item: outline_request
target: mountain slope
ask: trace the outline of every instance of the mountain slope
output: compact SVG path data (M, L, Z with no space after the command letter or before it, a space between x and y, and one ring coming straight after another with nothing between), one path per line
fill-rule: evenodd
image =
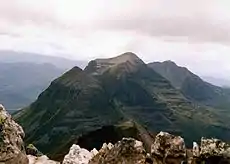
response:
M148 64L148 66L168 80L169 80L174 87L181 90L182 93L189 99L193 101L198 102L205 105L209 105L215 107L221 107L219 108L227 107L227 109L230 105L230 98L228 94L226 94L222 88L218 87L204 81L199 77L191 72L186 68L177 66L174 62L170 61L167 61L163 62L156 62Z
M200 138L202 136L215 136L219 138L226 139L230 136L229 124L224 124L218 116L209 109L195 106L189 101L163 77L151 69L140 59L134 54L129 52L121 55L115 58L105 59L99 59L91 61L84 71L76 67L51 83L48 89L43 92L36 101L27 108L15 115L15 119L20 122L24 128L28 138L26 139L27 143L34 143L42 152L47 153L52 157L73 143L79 143L79 139L82 135L87 136L90 134L105 135L99 132L99 130L109 126L116 126L122 124L127 121L135 122L137 131L143 126L152 132L167 131L184 136L191 144L192 140ZM124 131L128 135L137 137L136 133ZM83 146L91 143L85 141ZM123 134L117 131L116 134Z
M28 105L34 101L37 97L49 84L53 79L61 75L64 71L64 70L55 67L55 66L48 64L43 64L23 63L0 63L0 102L5 105L8 109L16 109L24 107Z
M121 116L114 110L112 105L110 105L110 101L104 90L101 86L99 81L93 77L89 76L78 67L75 67L59 78L52 82L48 89L43 92L39 97L38 100L29 107L17 114L18 120L25 129L25 131L28 135L27 142L32 142L37 145L41 151L54 155L69 141L74 142L80 135L100 128L107 125L112 125L120 120Z

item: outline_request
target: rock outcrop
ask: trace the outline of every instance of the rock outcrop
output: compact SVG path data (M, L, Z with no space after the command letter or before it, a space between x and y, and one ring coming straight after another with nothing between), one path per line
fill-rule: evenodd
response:
M193 142L193 149L191 150L186 149L184 140L182 137L173 135L165 132L161 132L155 137L155 141L152 143L151 150L151 154L148 154L145 149L142 142L136 140L131 138L124 138L114 145L111 143L104 143L99 151L95 149L89 151L77 145L73 145L70 149L69 153L64 158L63 164L180 164L184 163L193 164L230 164L230 145L218 139L209 139L201 138L200 146L195 142ZM25 136L23 129L15 122L1 104L0 107L0 163L7 164L60 164L59 162L53 161L46 156L42 155L32 144L28 145L25 151L23 140Z
M61 164L58 162L50 160L47 156L43 156L37 157L30 155L27 156L29 160L29 164Z
M25 136L24 132L21 126L20 126L15 122L1 104L0 107L0 163L9 164L28 164L28 158L27 158L24 146L23 139Z
M206 139L202 138L200 147L197 142L193 142L193 150L186 149L184 139L179 136L175 136L165 132L160 132L156 137L151 149L151 154L147 153L144 147L142 142L136 140L131 138L124 138L118 142L114 145L110 143L108 144L104 143L98 152L95 148L90 152L85 149L83 149L76 145L73 145L71 149L69 154L65 158L63 164L230 164L230 145L221 141L217 139Z
M184 161L186 161L186 149L184 139L179 136L175 136L165 132L160 132L156 137L151 149L151 153L155 161L155 163L180 163Z
M193 154L195 163L199 163L201 162L211 164L230 164L230 145L218 139L208 139L202 138L201 141L200 150L196 149L196 151L194 149ZM194 151L197 152L195 154ZM198 155L199 153L199 157Z
M89 162L93 157L96 153L96 150L92 150L92 152L89 152L88 150L81 148L80 147L80 146L74 144L70 149L69 153L66 155L64 159L63 164L88 164Z
M147 155L143 146L142 142L136 140L131 138L123 138L122 140L117 143L113 146L103 146L103 147L96 156L91 159L93 160L90 160L89 164L147 164L148 162Z
M201 140L200 155L201 157L208 158L214 156L223 156L230 157L229 155L230 151L230 145L218 139L208 139L202 138Z

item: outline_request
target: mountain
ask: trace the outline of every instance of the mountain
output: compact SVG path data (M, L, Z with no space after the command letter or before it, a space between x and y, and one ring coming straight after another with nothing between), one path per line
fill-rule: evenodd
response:
M0 63L0 102L6 106L9 110L13 110L21 108L27 106L31 103L36 100L37 96L48 86L49 86L50 82L63 73L64 73L64 70L56 67L50 64L41 64L27 63L23 62L25 63Z
M124 136L145 138L146 141L150 140L147 133L149 132L153 133L161 131L166 131L181 135L187 140L190 146L193 140L198 139L202 136L210 137L217 137L226 140L230 138L230 132L228 118L220 118L213 109L195 105L182 94L179 90L174 88L171 83L148 66L133 53L127 52L117 57L108 59L97 59L90 62L87 67L83 70L77 67L73 68L60 77L53 81L49 87L41 94L36 101L26 108L14 115L14 117L23 127L26 133L26 143L32 143L41 151L53 158L61 158L61 152L68 150L71 145L75 143L88 149L95 148L101 148L97 145L102 145L105 141L114 143ZM147 128L148 132L144 129Z
M71 67L77 66L81 68L83 68L86 66L87 62L83 61L79 61L71 60L64 58L51 56L47 56L40 54L23 52L9 51L5 51L1 50L0 53L0 62L9 63L20 63L24 62L29 63L41 64L48 63L53 65L57 67L58 68L67 70L73 68Z
M230 106L230 98L229 94L226 93L223 88L216 86L204 81L198 76L194 74L186 68L184 67L177 66L174 62L170 61L167 61L163 62L156 62L148 64L148 66L168 80L170 81L173 86L181 91L186 97L192 101L194 101L202 104L220 108L229 108Z

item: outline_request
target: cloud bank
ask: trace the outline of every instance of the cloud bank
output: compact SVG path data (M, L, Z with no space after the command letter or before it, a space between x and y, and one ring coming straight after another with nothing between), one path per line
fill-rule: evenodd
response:
M111 57L127 51L134 51L147 62L160 60L160 61L172 59L180 65L189 67L193 71L202 75L215 75L230 79L228 75L230 71L230 9L230 2L227 0L135 0L96 0L98 1L90 0L42 0L38 1L32 0L0 0L0 49L34 52L39 53L83 60L87 60L99 57Z

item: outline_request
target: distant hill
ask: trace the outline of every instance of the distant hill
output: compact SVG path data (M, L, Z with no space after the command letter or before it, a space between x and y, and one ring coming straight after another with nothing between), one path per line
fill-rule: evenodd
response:
M25 63L27 62L19 63L1 63L0 61L0 103L6 105L7 109L12 110L24 107L32 103L43 90L48 87L51 81L65 72L64 69L62 69L58 68L53 65L49 64L45 64Z
M71 67L77 66L81 68L84 68L88 62L82 61L69 60L65 58L51 56L47 56L40 54L23 52L9 51L4 51L0 50L0 62L9 63L27 62L28 63L42 64L47 63L51 64L59 68L67 70L73 68Z
M182 135L188 142L188 144L192 144L192 141L197 140L202 136L220 138L226 140L230 138L229 120L227 116L220 117L213 109L205 106L197 105L183 95L180 90L173 87L170 82L147 65L139 58L135 54L128 52L114 58L92 60L84 70L77 67L73 68L60 77L53 81L45 91L41 93L36 101L26 108L14 115L14 117L23 127L26 133L26 143L32 143L40 150L51 157L55 156L74 143L79 144L81 137L93 134L106 138L101 129L108 129L104 127L119 125L130 120L146 128L152 132L167 131L176 134ZM84 145L93 147L95 143L102 142L94 135L90 139L84 141ZM122 128L127 134L132 135L133 133L123 125ZM182 84L179 80L176 84Z
M201 78L206 81L214 85L222 87L230 87L230 80L225 79L221 78L219 78L208 76L202 76Z
M170 81L173 86L181 91L186 97L192 101L198 102L207 105L214 106L212 107L229 108L230 106L230 96L225 92L223 88L213 85L203 80L198 76L194 74L186 68L184 67L177 66L174 62L170 61L167 61L163 62L156 62L148 64L148 66L168 80Z

